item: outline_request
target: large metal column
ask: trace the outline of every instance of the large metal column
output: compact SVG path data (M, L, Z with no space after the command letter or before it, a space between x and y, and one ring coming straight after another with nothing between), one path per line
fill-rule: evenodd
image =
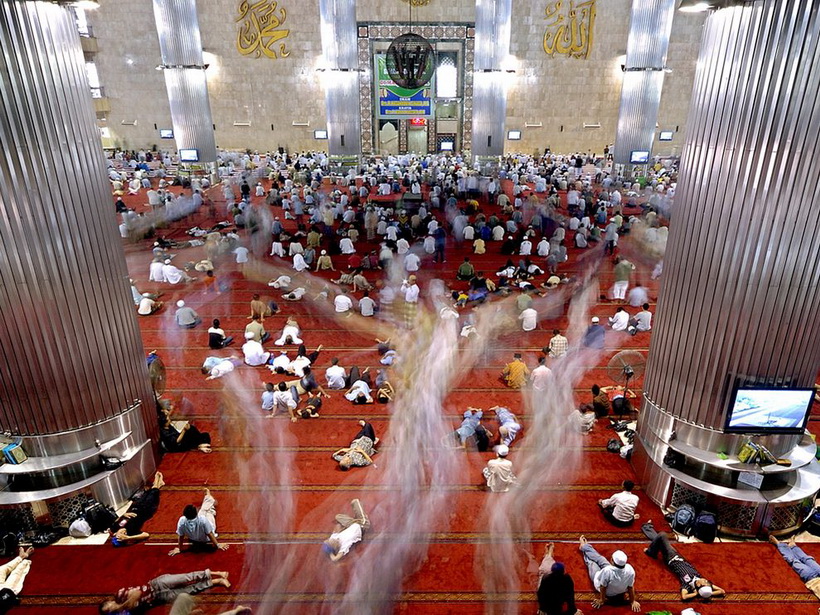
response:
M650 496L658 502L678 504L688 498L715 500L731 530L752 535L764 529L783 532L799 521L800 503L820 489L820 479L811 438L795 435L761 436L754 439L793 463L789 468L768 468L759 489L738 481L740 469L761 475L760 468L737 463L736 452L749 437L723 434L733 388L739 384L775 387L812 387L820 366L820 226L820 165L820 14L814 0L767 0L749 5L718 10L708 17L700 52L677 193L645 383L645 399L639 423L634 462ZM678 452L680 465L672 469L663 461L669 449Z
M0 430L19 438L30 458L19 465L0 465L0 506L66 497L83 489L115 504L131 493L154 470L154 451L149 438L157 435L156 409L149 380L122 247L115 220L104 156L96 126L79 37L70 9L55 3L0 0L0 337ZM103 467L101 456L125 459L124 466L111 472Z
M200 162L211 163L216 162L216 147L202 51L202 45L195 0L154 0L153 5L174 132L177 149L198 149Z
M358 50L356 14L356 3L349 0L320 0L320 28L323 52L324 71L321 78L325 91L328 138L328 152L331 160L346 166L356 165L361 154L361 117L359 97Z
M676 0L634 0L632 4L630 26L624 70L618 123L614 147L615 164L629 164L631 151L651 151L653 143L664 78L667 53L675 9Z
M478 161L484 158L502 156L504 149L506 109L506 81L509 77L505 70L505 61L509 55L511 31L511 8L512 0L477 0L476 5L474 95L473 99L472 152L473 158Z

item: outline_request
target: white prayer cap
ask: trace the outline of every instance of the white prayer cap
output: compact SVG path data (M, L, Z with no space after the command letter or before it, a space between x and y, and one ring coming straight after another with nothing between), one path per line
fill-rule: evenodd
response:
M321 255L326 255L327 253L327 251L326 250L322 250L321 253Z
M598 323L599 321L599 317L595 316L591 319L592 324L593 323Z
M713 589L711 585L704 585L698 588L698 593L701 598L707 599L712 597L713 593Z
M506 445L502 444L498 446L497 445L496 451L497 455L501 457L505 457L507 456L509 452L509 447Z
M176 305L178 306L176 307L180 307L180 308L185 306L185 304L184 300L179 300Z
M142 292L142 296L147 298L150 297L150 293L146 292L144 292L143 294Z
M254 338L255 336L254 332L248 331L244 334L245 339L247 339L249 340Z
M628 560L627 556L622 550L618 550L613 553L612 557L612 561L615 566L620 567L625 566Z
M166 259L164 262L164 264L171 264L171 260L170 259Z

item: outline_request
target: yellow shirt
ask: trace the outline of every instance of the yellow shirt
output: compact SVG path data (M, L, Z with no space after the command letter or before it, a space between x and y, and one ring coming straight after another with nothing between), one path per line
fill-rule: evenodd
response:
M520 360L516 359L506 365L503 372L508 386L512 388L521 388L526 384L529 373L527 366Z

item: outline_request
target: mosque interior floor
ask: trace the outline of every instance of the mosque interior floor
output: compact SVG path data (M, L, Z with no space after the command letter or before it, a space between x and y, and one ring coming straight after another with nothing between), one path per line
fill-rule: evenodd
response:
M329 563L318 547L332 529L334 514L346 511L352 498L359 497L379 521L378 507L394 490L382 459L390 456L391 412L386 405L352 406L337 390L324 402L320 418L291 422L284 418L264 419L258 404L264 382L277 380L264 368L239 367L230 386L223 380L206 381L199 368L207 355L237 355L253 292L278 299L282 312L265 320L266 329L276 336L288 314L297 317L309 350L325 345L315 367L320 378L334 356L345 366L379 367L374 338L390 333L375 320L338 318L320 301L282 302L266 282L290 270L290 262L269 258L267 242L241 273L230 256L216 263L216 276L226 291L219 295L205 295L201 281L179 286L147 283L151 241L125 245L129 269L140 290L161 291L166 305L157 315L139 319L146 351L157 350L167 367L167 396L175 402L180 415L213 436L213 453L166 454L160 464L166 482L159 511L144 527L152 535L148 542L119 550L110 545L54 546L36 552L17 613L90 613L99 601L119 587L139 584L159 574L207 568L230 571L234 585L229 591L214 589L199 596L204 613L217 613L228 604L246 604L263 613L334 612L341 607L349 577L370 567L361 544L337 565ZM622 480L636 478L628 462L605 450L613 431L601 420L581 443L580 465L565 476L553 470L556 479L532 497L530 508L519 513L529 521L530 536L517 536L514 566L519 585L488 600L484 591L482 559L493 555L492 537L485 514L488 499L500 497L480 490L481 470L492 453L465 452L458 457L458 480L448 487L446 524L432 534L424 561L403 582L393 612L420 614L502 612L500 599L510 599L516 613L535 613L535 579L528 552L540 560L547 542L556 542L556 559L564 561L575 582L580 608L589 614L594 595L576 545L583 533L607 555L617 548L625 550L638 573L636 588L644 611L682 611L675 576L642 553L646 543L638 525L619 529L604 521L595 502L618 490ZM755 611L772 615L816 614L816 601L769 543L729 541L712 545L685 543L678 548L706 576L728 590L727 598L693 606L702 615L737 615ZM441 406L455 429L466 406L509 406L525 427L512 448L526 447L530 414L520 391L509 390L498 380L501 367L518 351L532 369L555 328L569 326L561 302L547 294L534 306L553 317L542 319L537 330L525 334L517 329L496 339L474 367L461 373ZM197 503L206 484L218 500L219 540L230 545L228 551L170 557L176 520L185 504ZM576 402L588 401L590 384L613 385L606 373L607 362L618 351L629 348L647 354L650 334L629 335L607 332L606 349L580 373L574 388ZM360 417L368 419L385 442L371 467L341 472L329 456L350 441ZM425 256L419 276L422 293L435 276L451 283L468 247L450 241L443 265ZM612 286L611 263L600 251L583 253L571 247L569 261L558 270L573 275L598 266L601 292ZM638 266L635 278L648 288L653 311L659 283L649 278L654 263L629 236L622 241L621 251ZM204 320L195 330L179 330L173 323L173 304L182 297ZM215 317L238 342L221 352L207 349L207 325ZM477 268L493 274L506 260L491 241L486 255L471 257ZM164 234L183 241L185 228L213 223L200 213L171 225ZM644 497L637 512L664 528L661 511ZM201 247L177 251L176 264L204 258ZM603 320L616 309L609 301L598 301L589 311ZM321 272L308 277L309 290L319 290L331 276ZM222 221L225 205L218 190L211 191ZM143 196L126 198L128 206L143 207ZM806 544L806 551L820 558L820 544ZM628 612L625 607L603 607L601 613ZM632 382L638 396L643 382ZM256 207L266 207L260 198L253 199Z

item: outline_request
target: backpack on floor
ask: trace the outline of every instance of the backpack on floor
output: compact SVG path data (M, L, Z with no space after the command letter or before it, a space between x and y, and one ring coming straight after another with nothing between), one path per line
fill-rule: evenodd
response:
M90 526L92 533L98 533L106 531L117 519L116 513L109 507L105 506L99 502L95 502L85 508L83 512L83 516Z
M717 522L716 517L713 513L704 510L699 513L695 519L693 527L693 535L698 539L706 543L713 543L717 534Z
M689 504L683 504L677 508L673 515L671 523L672 529L679 534L690 535L696 518L696 513L694 507Z

